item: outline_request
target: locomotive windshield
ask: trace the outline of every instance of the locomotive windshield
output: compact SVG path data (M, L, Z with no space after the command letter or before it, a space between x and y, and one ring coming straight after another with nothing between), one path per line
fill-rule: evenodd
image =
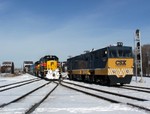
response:
M54 60L58 61L58 57L54 56L45 56L44 59L49 60Z
M132 49L130 48L125 49L127 48L113 48L115 49L110 49L109 52L109 57L112 58L120 57L127 58L132 57Z

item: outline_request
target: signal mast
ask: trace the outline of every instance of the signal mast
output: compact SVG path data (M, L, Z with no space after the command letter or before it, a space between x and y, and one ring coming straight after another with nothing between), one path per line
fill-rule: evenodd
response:
M143 75L142 62L142 55L141 44L141 40L140 31L138 28L135 33L135 69L136 77L136 81L137 83L137 79L138 71L140 73L141 77L142 78L138 81L142 83L143 81Z

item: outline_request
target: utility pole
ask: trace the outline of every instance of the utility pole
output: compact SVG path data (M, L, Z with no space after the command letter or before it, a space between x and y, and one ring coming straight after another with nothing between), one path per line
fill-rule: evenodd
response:
M1 75L1 63L0 65L0 77Z
M135 67L136 73L135 71L136 75L136 82L137 80L138 70L141 76L141 79L138 81L142 83L143 81L143 75L142 62L142 55L141 44L141 40L140 31L138 28L135 33Z

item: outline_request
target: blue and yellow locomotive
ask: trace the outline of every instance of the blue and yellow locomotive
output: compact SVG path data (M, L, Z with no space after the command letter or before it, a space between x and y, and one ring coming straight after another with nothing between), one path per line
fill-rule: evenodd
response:
M123 43L118 41L117 46L110 46L83 54L70 58L67 61L68 71L68 75L70 79L76 80L80 80L85 81L87 80L91 82L94 82L106 85L114 85L118 83L122 84L121 85L130 83L133 75L133 64L132 47L127 46L123 46Z

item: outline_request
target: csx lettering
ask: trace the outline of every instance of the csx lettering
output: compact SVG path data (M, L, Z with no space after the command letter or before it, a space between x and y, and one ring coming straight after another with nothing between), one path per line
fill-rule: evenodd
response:
M118 60L114 63L117 65L126 65L126 60Z

